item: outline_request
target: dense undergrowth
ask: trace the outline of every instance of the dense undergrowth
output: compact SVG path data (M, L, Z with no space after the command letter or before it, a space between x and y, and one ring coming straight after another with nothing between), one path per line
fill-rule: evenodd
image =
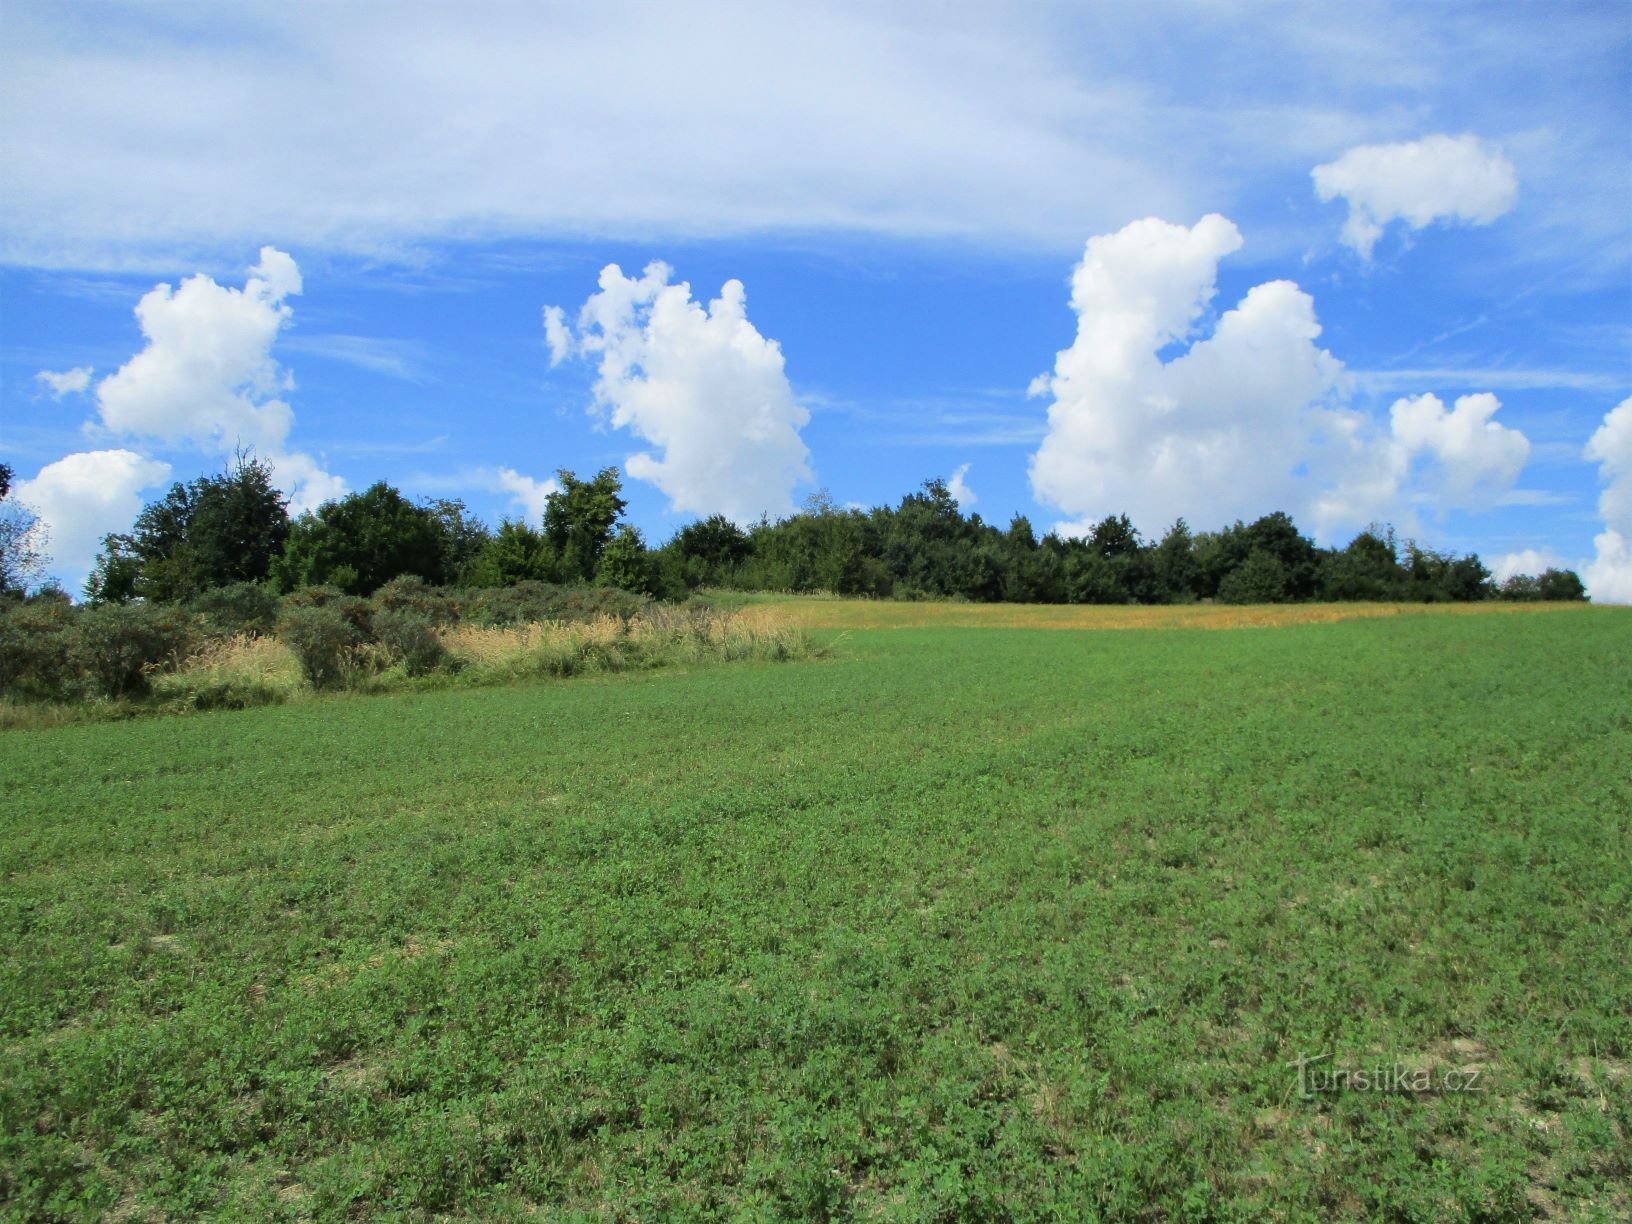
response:
M538 676L558 677L714 661L803 658L817 649L805 632L761 613L718 609L701 600L670 607L618 589L525 583L505 589L465 591L430 587L415 579L402 577L364 600L327 587L308 588L282 598L249 584L212 591L187 608L139 603L75 606L51 596L0 603L0 724L45 724L158 710L241 708L279 703L326 690L382 691L449 684L485 684Z

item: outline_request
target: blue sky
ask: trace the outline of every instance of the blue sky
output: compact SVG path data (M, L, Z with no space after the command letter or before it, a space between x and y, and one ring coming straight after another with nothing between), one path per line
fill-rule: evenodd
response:
M76 589L102 532L126 528L141 504L253 443L302 505L385 478L415 496L460 496L487 518L535 512L556 468L624 467L633 520L655 541L700 513L783 513L823 488L841 503L891 503L930 476L956 477L969 510L1068 530L1124 510L1151 536L1182 513L1198 529L1282 508L1328 543L1376 520L1501 568L1578 567L1599 599L1632 600L1632 15L1627 4L1085 4L971 5L51 4L9 0L0 86L0 451L51 530L56 574Z

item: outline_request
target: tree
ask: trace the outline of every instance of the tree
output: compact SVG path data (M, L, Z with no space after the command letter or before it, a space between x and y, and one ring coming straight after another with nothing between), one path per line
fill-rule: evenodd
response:
M215 587L266 580L274 560L282 553L290 531L286 497L273 485L271 465L241 451L224 473L173 485L164 497L142 509L130 533L107 537L86 591L95 602L120 602L135 595L154 602L186 602Z
M0 463L0 594L23 591L42 582L48 561L43 552L48 530L32 510L18 502L10 495L14 472L10 465Z
M650 559L642 536L637 528L625 523L617 529L616 533L603 549L596 576L597 585L615 587L639 594L652 594L653 577Z
M442 569L446 582L463 587L472 583L475 564L491 538L491 533L483 522L472 514L461 499L432 499L424 505L440 529L442 540Z
M1180 517L1169 529L1155 549L1153 559L1155 582L1166 602L1188 601L1193 597L1198 568L1194 550L1194 540L1186 520Z
M433 585L445 583L445 539L441 525L432 510L412 504L396 489L382 481L361 493L353 493L300 516L292 526L284 554L275 567L275 579L285 593L309 585L331 585L351 595L367 596L394 577L412 573Z
M543 518L543 534L552 553L559 578L564 582L591 583L594 579L604 552L628 503L621 496L621 483L616 468L603 468L591 481L582 481L566 468L557 472L560 489L548 495Z
M1219 585L1218 598L1228 604L1257 604L1282 602L1286 597L1286 571L1281 561L1273 554L1263 549L1255 549L1242 564L1231 571Z
M1587 597L1584 585L1581 579L1573 570L1550 568L1542 573L1537 580L1539 597L1543 600L1552 601L1585 601Z
M523 581L549 581L553 576L553 558L543 534L522 521L505 519L501 524L497 533L490 537L470 568L470 581L477 586L491 588L509 587Z

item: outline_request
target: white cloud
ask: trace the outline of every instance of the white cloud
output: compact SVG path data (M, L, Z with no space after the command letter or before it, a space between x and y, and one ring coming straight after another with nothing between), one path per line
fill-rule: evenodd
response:
M1311 171L1317 195L1323 202L1343 198L1350 208L1342 240L1367 259L1388 224L1397 220L1417 231L1440 219L1479 225L1488 224L1512 209L1518 192L1517 174L1500 147L1471 135L1434 135L1412 142L1357 147Z
M1600 464L1600 478L1607 484L1599 499L1599 509L1605 529L1594 538L1595 557L1585 565L1583 577L1589 593L1595 601L1606 603L1632 603L1632 397L1628 397L1610 411L1587 445L1584 456Z
M44 384L54 399L60 399L65 395L85 392L89 387L93 371L92 367L85 366L61 372L42 370L35 375L36 380Z
M1523 435L1490 420L1500 403L1489 393L1461 397L1450 411L1433 395L1397 401L1387 429L1346 404L1343 364L1315 343L1321 332L1311 297L1289 281L1258 284L1205 335L1194 331L1214 295L1218 262L1241 246L1239 230L1226 218L1212 214L1189 228L1150 218L1090 240L1073 276L1071 302L1079 320L1075 342L1057 356L1054 372L1033 382L1034 393L1051 395L1049 432L1031 461L1034 494L1075 518L1060 529L1075 532L1105 514L1127 512L1145 532L1156 532L1179 516L1207 525L1287 509L1325 538L1380 517L1410 516L1413 504L1482 507L1507 492L1529 452ZM1186 347L1165 363L1159 354L1173 344Z
M491 475L488 486L509 494L513 504L522 510L528 523L536 527L541 522L549 495L559 491L559 483L554 477L541 480L524 475L509 467L501 467Z
M1506 554L1491 564L1490 569L1495 582L1501 583L1516 575L1538 576L1550 568L1564 568L1565 562L1551 549L1529 548Z
M1440 398L1429 393L1396 401L1390 411L1392 440L1408 462L1418 455L1430 456L1438 468L1436 500L1440 505L1476 509L1512 486L1530 453L1529 440L1519 431L1497 424L1491 418L1501 405L1493 393L1460 396L1449 413Z
M972 465L967 463L959 466L953 473L948 482L948 491L965 513L975 505L978 499L975 493L966 483L965 478Z
M810 415L794 398L778 343L762 336L748 319L742 282L730 279L707 308L692 299L688 283L670 284L670 267L654 261L638 280L626 277L617 265L608 265L599 276L600 288L580 310L575 338L567 330L562 313L545 312L547 338L557 363L571 352L597 360L596 401L617 428L626 428L659 449L633 454L624 465L630 477L651 482L666 494L673 510L703 514L721 513L743 524L766 512L777 516L793 511L793 486L810 479L808 451L799 433Z
M12 0L0 53L0 113L16 117L0 138L7 190L0 202L0 258L47 265L119 267L229 252L264 237L304 248L394 253L429 238L548 236L697 237L822 229L938 237L1001 247L1039 242L1056 251L1137 215L1194 216L1209 202L1237 210L1273 179L1276 199L1315 162L1351 145L1395 139L1427 114L1465 114L1484 131L1545 134L1526 155L1526 177L1558 207L1545 223L1570 232L1571 251L1625 233L1624 21L1613 5L1559 19L1545 6L1507 6L1471 22L1462 7L1397 0L1341 7L1192 3L1176 22L1168 5L1098 4L1086 20L1079 3L926 6L919 0L769 6L734 0L698 5L546 5L486 0L476 10L419 0L374 4L147 5L93 22L79 5ZM1490 83L1520 80L1537 88L1493 89Z
M147 345L114 373L101 380L96 389L101 431L110 436L151 440L170 445L189 444L210 452L249 447L270 462L298 512L344 492L345 482L325 471L313 457L287 449L295 413L281 395L293 387L293 378L275 361L270 350L293 312L285 299L302 291L302 277L292 256L264 246L242 289L228 288L201 274L187 278L177 287L161 283L142 297L135 312Z
M42 468L32 479L19 481L14 492L18 501L32 508L47 526L53 572L65 578L72 590L80 586L91 568L103 537L108 533L128 530L142 506L142 492L169 479L171 466L122 448L73 453Z

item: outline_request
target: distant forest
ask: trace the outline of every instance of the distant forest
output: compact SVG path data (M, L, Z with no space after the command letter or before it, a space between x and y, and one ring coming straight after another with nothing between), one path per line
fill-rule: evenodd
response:
M367 596L394 579L410 574L433 586L500 589L525 582L612 587L665 600L681 599L698 588L834 594L880 598L1094 604L1165 604L1209 600L1240 604L1311 601L1582 600L1581 579L1570 569L1515 576L1498 585L1478 556L1437 552L1379 525L1364 530L1342 548L1320 548L1282 512L1208 531L1195 531L1180 518L1158 539L1145 539L1124 514L1106 517L1081 539L1041 534L1021 515L1002 528L962 511L943 480L933 479L895 505L863 510L840 507L820 492L799 512L775 522L765 518L745 529L718 515L692 523L655 548L627 521L619 474L609 467L586 481L563 469L539 523L508 519L492 530L457 500L412 501L383 481L291 519L267 462L242 454L223 472L180 484L143 509L128 532L108 535L83 593L88 602L189 604L218 589L248 582L287 594L310 587L331 587L346 595ZM27 541L26 512L12 506L0 582L17 594L42 567L39 555L22 556L14 540Z

